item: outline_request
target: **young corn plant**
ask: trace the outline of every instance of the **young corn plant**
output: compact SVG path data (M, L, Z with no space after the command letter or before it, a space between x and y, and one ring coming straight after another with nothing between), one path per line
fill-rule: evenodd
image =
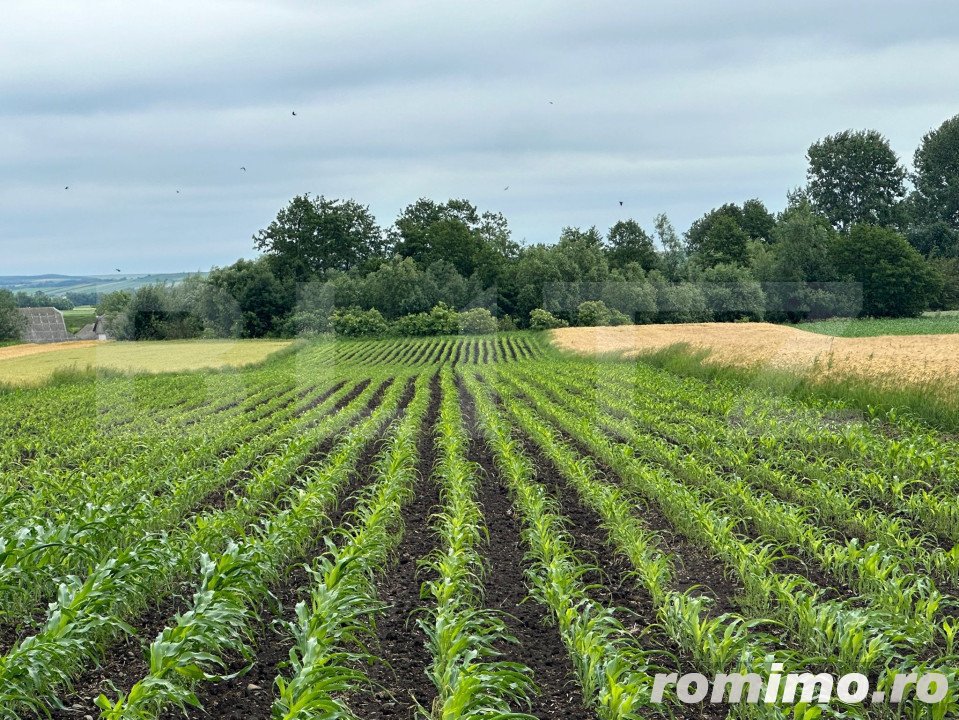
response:
M423 584L422 594L435 600L435 608L417 621L426 636L433 660L429 674L437 690L437 697L432 708L421 708L421 713L430 720L531 720L533 716L514 710L517 706L530 704L529 698L534 689L528 667L498 659L497 644L515 641L497 614L482 607L484 565L479 547L484 537L482 513L475 499L477 468L465 459L467 440L463 430L458 397L451 371L444 368L440 373L442 397L436 442L440 458L435 474L441 487L443 509L434 516L434 528L441 541L440 546L423 564L431 571L432 579Z

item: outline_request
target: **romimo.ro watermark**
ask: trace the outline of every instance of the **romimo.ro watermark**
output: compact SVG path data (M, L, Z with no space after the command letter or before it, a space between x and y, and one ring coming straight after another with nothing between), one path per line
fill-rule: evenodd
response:
M798 702L824 704L836 700L848 704L860 704L868 700L873 704L899 704L913 695L920 702L931 705L939 702L947 696L949 689L947 677L940 673L906 673L895 675L890 690L873 690L866 675L859 673L851 673L837 677L828 673L794 672L782 674L782 663L773 663L769 676L764 678L757 673L718 674L711 680L705 675L698 673L684 674L672 673L655 675L651 701L662 704L667 691L673 691L679 701L686 704L711 703L789 704Z

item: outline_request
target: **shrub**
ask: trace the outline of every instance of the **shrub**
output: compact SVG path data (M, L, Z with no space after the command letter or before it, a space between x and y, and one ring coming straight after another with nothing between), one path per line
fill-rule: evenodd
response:
M633 324L633 322L630 317L616 309L612 309L610 312L610 319L608 324L612 326L617 326Z
M459 321L461 332L465 334L490 334L495 333L498 329L497 319L485 308L474 308L469 310L459 313Z
M334 333L347 337L358 337L382 335L386 334L388 326L380 312L376 309L364 310L356 307L342 309L338 308L330 314L330 323Z
M568 323L564 320L558 318L551 313L541 308L536 308L530 312L530 329L535 330L545 330L557 328L568 327Z
M294 337L313 336L331 331L330 313L320 310L304 310L291 315L286 322L283 329L285 335Z
M505 314L497 319L498 332L507 332L517 330L517 325L510 315Z
M430 310L429 314L431 326L435 331L430 334L441 335L449 335L458 334L460 327L460 318L458 313L444 303L439 303Z
M399 318L392 324L392 333L403 336L429 336L458 334L460 327L460 315L444 304L440 303L427 312L409 314Z
M576 316L578 326L606 326L611 324L611 313L608 307L600 300L584 301L578 306Z

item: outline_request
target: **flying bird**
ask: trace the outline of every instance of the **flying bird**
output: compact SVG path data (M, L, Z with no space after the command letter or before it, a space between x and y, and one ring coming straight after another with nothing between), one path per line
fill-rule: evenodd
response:
M503 190L505 191L509 189L510 186L508 184Z
M122 271L119 268L115 268L116 272L120 273Z
M553 105L554 105L554 102L552 101L548 101L548 104Z
M622 208L623 204L623 201L619 201L619 204Z
M244 172L248 171L247 170L245 166L241 166L240 170Z
M65 190L69 190L69 186L65 186L64 190L65 188Z
M298 114L294 111L292 111L292 116L296 116Z

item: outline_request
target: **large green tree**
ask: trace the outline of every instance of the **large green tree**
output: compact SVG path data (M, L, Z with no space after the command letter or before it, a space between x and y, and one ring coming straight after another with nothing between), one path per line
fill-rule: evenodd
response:
M959 231L959 114L943 123L940 127L926 134L914 155L914 172L912 177L916 190L916 203L926 223L944 222L954 229Z
M0 340L15 340L20 338L22 332L25 328L26 324L24 316L19 312L15 296L8 290L4 289L0 289Z
M848 130L827 137L811 145L806 156L809 163L807 174L809 195L817 207L837 229L846 230L858 223L889 225L897 221L897 206L904 197L906 173L888 142L879 132L872 130L856 131Z
M652 239L639 223L634 220L630 219L617 222L609 229L606 239L606 246L610 266L616 268L622 268L631 263L635 263L646 270L655 269L658 265L658 257Z
M511 240L507 222L501 214L489 212L480 214L477 208L465 199L453 199L441 204L424 197L405 208L389 233L393 251L400 256L412 259L423 267L441 260L451 263L462 276L469 277L476 271L488 283L495 282L505 260L516 257L519 248Z
M908 317L919 315L938 293L936 278L923 258L902 235L893 230L873 225L860 224L852 227L849 233L842 236L836 245L835 262L838 273L862 284L863 313L870 316Z
M269 226L254 236L255 247L268 255L278 275L303 282L331 270L345 271L360 267L383 256L385 244L382 232L368 208L352 200L339 200L306 194L293 198Z

